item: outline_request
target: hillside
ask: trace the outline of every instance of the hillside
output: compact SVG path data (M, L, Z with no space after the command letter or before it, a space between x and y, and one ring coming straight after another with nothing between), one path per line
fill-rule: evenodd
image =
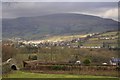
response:
M80 14L67 13L63 13L61 14L55 14L43 16L33 17L24 17L13 19L3 19L2 25L3 27L3 38L19 37L27 39L38 39L46 37L55 35L72 34L80 34L89 33L98 32L102 32L110 30L116 30L117 28L117 22L111 19L102 18L95 16Z

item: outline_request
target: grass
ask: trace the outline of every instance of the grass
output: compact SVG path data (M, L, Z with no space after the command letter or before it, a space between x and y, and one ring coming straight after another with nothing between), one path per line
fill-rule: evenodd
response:
M55 36L49 37L43 40L44 41L48 41L52 42L57 41L62 41L71 40L75 38L83 38L88 36L89 35L91 34L79 34L77 35L69 35ZM115 34L119 33L116 31L112 31L114 32L109 32L103 33L99 35L98 36L98 37L103 36L109 36L114 35L114 37L119 37ZM91 38L90 41L98 40L98 38Z
M43 41L51 41L49 42L58 41L62 41L71 40L75 38L83 38L87 36L88 34L84 35L68 35L58 36L54 36L46 39Z
M115 35L119 32L116 31L112 31L114 32L107 32L100 35L102 36L113 35Z
M101 76L97 76L85 75L77 75L63 74L47 74L35 73L27 72L19 71L15 71L9 74L3 75L3 78L112 78L117 79L114 77Z

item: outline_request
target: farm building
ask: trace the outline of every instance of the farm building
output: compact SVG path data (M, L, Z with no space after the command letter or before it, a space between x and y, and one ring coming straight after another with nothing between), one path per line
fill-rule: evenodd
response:
M120 65L120 58L116 58L112 57L112 59L110 61L110 65L115 65L113 66Z

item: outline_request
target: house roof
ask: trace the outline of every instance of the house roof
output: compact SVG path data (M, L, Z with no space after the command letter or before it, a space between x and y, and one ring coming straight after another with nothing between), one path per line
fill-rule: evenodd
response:
M120 62L120 58L114 58L110 60L113 62Z

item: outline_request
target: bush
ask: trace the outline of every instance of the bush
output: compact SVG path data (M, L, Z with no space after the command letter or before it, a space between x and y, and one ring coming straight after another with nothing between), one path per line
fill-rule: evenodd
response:
M86 65L90 65L91 61L90 59L85 59L83 63Z
M27 59L32 60L37 60L37 55L29 55L29 58Z
M120 71L120 66L116 67L116 70L119 71Z
M90 51L93 51L93 49L90 49Z
M56 66L51 66L51 69L54 70L65 70L65 66L59 65L54 65Z

